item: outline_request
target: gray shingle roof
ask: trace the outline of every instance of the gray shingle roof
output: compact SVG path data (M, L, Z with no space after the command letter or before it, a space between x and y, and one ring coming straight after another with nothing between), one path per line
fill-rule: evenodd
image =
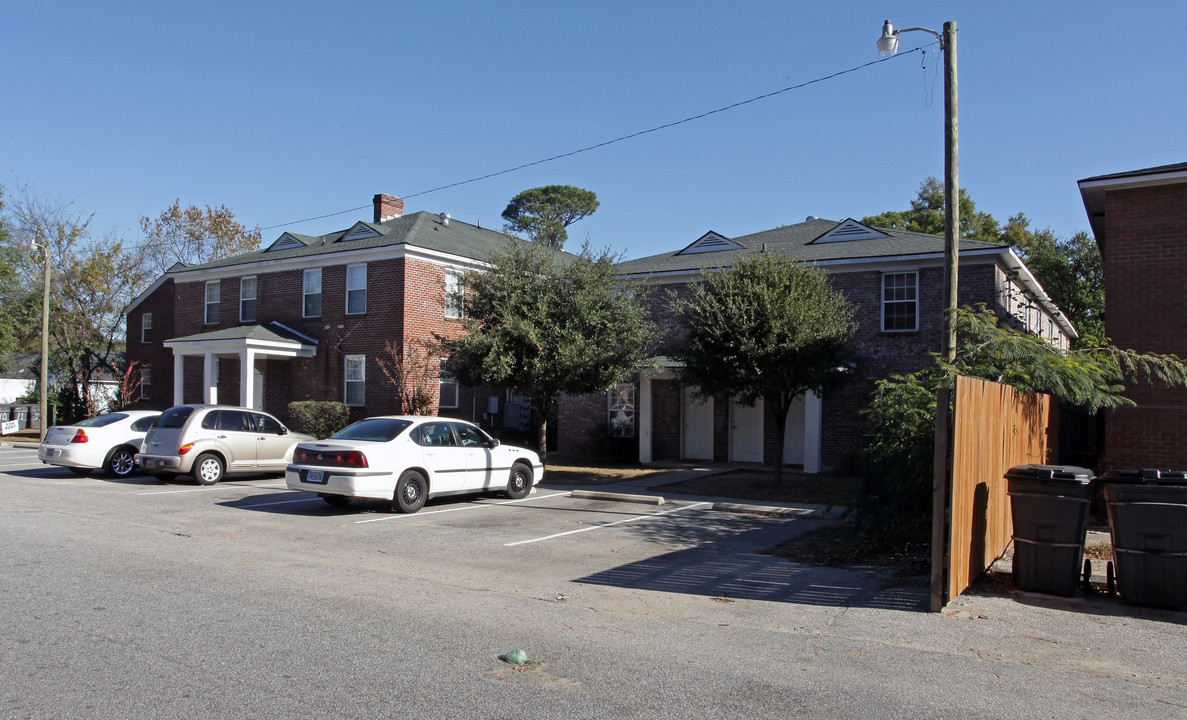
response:
M361 223L380 233L373 237L339 242L352 228L319 236L306 236L288 233L307 245L271 251L265 249L178 269L178 274L194 271L202 271L265 261L317 256L404 244L485 262L494 250L502 246L507 236L501 232L479 227L453 219L445 226L437 214L421 211L381 223ZM567 257L573 257L567 253L560 253Z
M277 322L273 321L265 325L256 324L231 327L183 337L173 338L166 342L195 342L241 340L249 339L270 341L293 342L300 344L317 344L317 340L298 333Z
M785 254L798 261L824 263L832 261L859 260L943 253L945 239L941 236L877 228L889 237L814 243L820 237L842 224L832 220L814 219L805 222L730 239L745 249L680 255L680 250L623 262L618 265L619 275L633 275L691 271L709 268L731 267L739 258L763 250ZM1008 248L1008 245L977 241L961 240L961 251Z

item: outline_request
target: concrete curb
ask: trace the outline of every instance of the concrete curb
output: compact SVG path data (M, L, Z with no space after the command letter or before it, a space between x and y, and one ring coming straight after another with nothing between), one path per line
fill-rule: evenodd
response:
M663 497L612 492L580 490L574 490L570 492L570 497L588 499L638 503L645 504L662 505L666 503Z

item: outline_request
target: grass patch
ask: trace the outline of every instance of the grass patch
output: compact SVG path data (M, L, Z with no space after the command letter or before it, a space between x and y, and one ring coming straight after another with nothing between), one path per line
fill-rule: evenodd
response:
M586 458L573 458L549 454L545 464L545 483L553 483L571 485L595 485L610 484L624 480L671 472L669 468L658 468L646 467L635 464L603 463Z
M747 469L731 471L678 482L659 485L650 489L676 494L682 494L729 497L744 500L797 503L845 507L851 506L861 499L862 479L855 477L826 474L808 474L797 471L784 471L781 483L775 484L772 471Z

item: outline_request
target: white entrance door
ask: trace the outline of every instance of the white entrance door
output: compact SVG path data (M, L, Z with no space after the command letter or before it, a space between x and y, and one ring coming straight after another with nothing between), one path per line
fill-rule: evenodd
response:
M738 462L763 462L763 401L759 399L753 407L745 407L732 398L730 408L730 460Z
M686 459L713 460L713 397L698 399L691 387L683 387L682 392L682 458Z
M804 464L805 450L805 427L806 409L804 396L800 395L793 400L788 413L784 438L784 464L800 465Z

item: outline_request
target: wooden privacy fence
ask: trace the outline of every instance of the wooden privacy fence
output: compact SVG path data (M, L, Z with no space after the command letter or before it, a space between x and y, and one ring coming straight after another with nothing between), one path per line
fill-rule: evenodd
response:
M963 591L1004 553L1011 541L1012 529L1010 502L1005 472L1015 465L1046 463L1057 431L1053 426L1051 398L1046 395L1020 393L1009 386L969 377L956 376L952 429L951 473L937 473L933 522L932 608L936 611Z

